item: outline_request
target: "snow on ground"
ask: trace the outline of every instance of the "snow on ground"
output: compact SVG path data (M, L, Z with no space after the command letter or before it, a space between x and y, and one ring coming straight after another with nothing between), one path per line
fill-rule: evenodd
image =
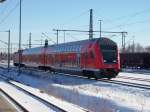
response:
M8 61L6 60L0 60L0 66L2 66L7 67L8 65ZM10 60L10 66L13 66L13 60Z
M131 72L133 73L129 72L131 73L127 72L121 72L120 71L119 76L122 76L133 77L138 78L149 79L150 81L150 73L148 74L143 72L141 73L137 73Z
M127 82L135 83L149 85L150 87L150 75L137 73L132 73L120 72L118 76L115 78L113 79L115 80Z
M23 84L17 82L11 81L11 83L12 83L22 88L23 88L33 94L37 96L38 96L46 101L51 103L60 108L66 111L67 112L85 112L88 110L83 109L78 106L76 106L67 102L64 101L56 98L52 96L47 95L49 94L43 93L43 91L38 90L40 89L33 88L29 86L27 86Z
M142 74L146 75L150 75L150 69L139 69L133 68L135 69L129 68L126 68L122 69L123 72L134 73Z
M39 101L35 99L30 96L29 96L23 92L22 92L14 87L10 85L2 80L0 80L0 88L10 95L11 97L23 105L25 109L26 108L29 112L56 112L54 111L44 104Z
M6 75L14 79L31 86L33 88L37 88L46 93L60 99L80 106L93 112L138 112L136 111L145 112L150 112L150 90L144 90L131 87L122 86L113 84L106 83L98 81L92 80L82 79L78 77L72 77L59 74L52 74L44 72L35 72L31 71L27 73L23 73L20 75L14 71L9 74ZM0 70L0 73L6 73L6 71ZM120 73L123 74L125 73Z

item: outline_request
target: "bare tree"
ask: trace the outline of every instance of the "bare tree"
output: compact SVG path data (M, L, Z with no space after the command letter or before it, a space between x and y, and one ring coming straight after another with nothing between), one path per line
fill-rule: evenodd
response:
M142 46L138 43L137 42L135 49L136 52L145 52L145 50L143 46Z
M149 46L145 48L146 52L149 52L150 54L150 46Z
M127 53L140 52L145 52L145 48L141 45L138 43L134 43L132 44L128 44L130 45L126 46L125 51ZM122 48L120 51L123 52ZM150 52L150 47L149 50Z

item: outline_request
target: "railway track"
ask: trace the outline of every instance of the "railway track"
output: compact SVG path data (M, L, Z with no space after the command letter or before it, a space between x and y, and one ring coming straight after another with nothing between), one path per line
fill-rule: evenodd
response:
M49 102L39 97L24 89L15 84L12 83L7 79L2 78L5 80L5 81L14 87L20 90L21 91L22 91L26 94L39 101L46 105L50 108L52 108L52 109L57 111L60 112L67 112L67 111ZM12 100L14 100L12 101L16 103L15 104L19 106L23 111L24 112L30 112L22 106L19 102L15 101L15 99L14 99L4 91L1 89L0 89L4 94Z
M72 111L66 108L65 110L64 107L62 109L61 107L49 102L50 101L47 101L40 97L35 95L35 94L32 93L17 85L8 80L6 77L3 77L4 80L8 82L6 83L8 83L16 88L17 88L30 96L38 100L43 103L57 112L75 112L77 110L79 112L89 112L87 110L80 108L82 109L75 109L75 111ZM9 96L6 92L2 90L5 94L13 100L14 100L17 105L19 105L19 108L20 106L23 111L24 112L28 112L28 110L27 110L24 108L22 108L24 107L20 105L22 104L18 104L20 103L11 98L11 96Z
M139 81L150 82L150 79L141 78L128 76L117 76L117 78L127 79Z
M137 88L142 89L150 90L150 86L148 85L135 83L128 82L115 80L110 80L102 79L97 80L99 81L106 82L114 84L123 85L124 86L133 87Z
M6 104L8 105L4 104L2 105L4 106L8 106L6 108L8 109L5 110L10 110L8 111L11 112L15 111L16 112L16 111L19 112L30 112L25 108L17 101L8 94L3 90L0 88L0 93L4 96L6 97L4 98L9 100L10 103L11 101L11 105ZM2 111L6 111L4 110L6 109L3 110L2 108ZM3 101L2 101L3 103L5 102ZM11 109L13 108L14 106L14 109ZM10 109L9 106L11 107ZM3 108L4 108L4 107L3 106ZM1 110L1 109L0 108L0 110Z
M120 81L113 79L110 80L106 79L97 79L97 81L99 81L109 83L120 85L129 87L133 87L137 88L142 89L150 90L150 85L141 84L137 83L128 82L124 81ZM65 75L72 77L76 77L76 75L73 75L60 73L62 76L62 74ZM90 79L86 77L80 77L78 78L83 78L89 80L96 80L94 79Z
M136 88L150 90L150 86L148 85L136 83L129 82L116 80L114 79L109 80L105 79L100 79L96 80L98 81L109 83L121 85L131 87L135 87ZM127 76L128 77L124 76L119 76L117 77L123 78L135 80L145 81L150 82L150 80L146 79L139 78L135 78ZM96 79L90 79L86 77L82 76L84 77L75 75L60 73L56 73L58 74L65 75L66 77L66 75L70 77L83 78L87 80L94 80ZM28 69L30 68L25 68L22 70L29 70L37 72L44 72L42 70L38 70L33 68Z
M130 87L135 87L136 88L150 90L150 85L141 84L137 83L128 82L124 81L120 81L113 79L110 80L106 79L99 79L96 81L100 81L108 83L116 84ZM86 77L82 76L84 77L75 75L60 73L57 74L66 75L72 77L85 78L83 79L90 80L96 80L94 79L90 79ZM132 78L134 80L138 80L145 81L149 82L148 78L146 81L146 79L138 78ZM38 71L36 68L35 71ZM35 69L30 69L33 70ZM132 77L128 77L130 78ZM125 79L125 76L124 77Z
M113 79L110 80L106 79L97 79L97 81L101 81L102 82L115 84L129 87L133 87L137 88L142 89L150 90L150 85L141 84L137 83L128 82L124 81L120 81ZM80 77L78 78L83 78L87 80L96 80L94 79L90 79L86 77ZM77 77L75 75L65 74L62 75L66 75L72 77ZM61 72L61 74L62 74L62 73Z

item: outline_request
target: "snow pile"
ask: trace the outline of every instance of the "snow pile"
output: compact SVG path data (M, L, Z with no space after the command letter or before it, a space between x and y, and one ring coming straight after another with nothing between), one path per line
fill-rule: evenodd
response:
M55 97L80 106L89 110L89 111L96 112L114 112L118 111L123 112L131 112L135 111L135 112L139 111L146 112L150 111L150 106L149 108L150 100L150 92L149 90L145 90L129 87L121 86L113 84L110 84L98 81L82 79L78 77L71 77L59 74L52 74L44 72L36 72L28 71L28 74L24 72L20 76L19 74L13 71L11 73L6 75L16 80L31 86L31 87L40 89L42 91L46 92L46 93L54 96ZM4 71L0 71L1 72L6 72Z

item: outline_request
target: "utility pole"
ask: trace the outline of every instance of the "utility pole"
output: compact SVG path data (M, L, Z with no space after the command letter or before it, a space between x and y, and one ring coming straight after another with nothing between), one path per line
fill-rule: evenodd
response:
M93 39L93 9L90 9L90 18L89 31L89 39Z
M124 32L121 32L122 36L122 52L124 52Z
M123 49L124 44L123 40L124 36L123 32L121 32L122 36L122 51Z
M11 45L10 50L11 55L13 51L11 50L13 50L12 46L12 42L10 45L10 47Z
M64 32L64 44L65 42L65 30Z
M18 49L19 55L19 75L21 71L20 72L21 64L21 21L22 13L21 15L22 11L22 0L20 0L20 4L19 17L19 51Z
M8 73L10 69L10 30L8 30Z
M100 39L102 37L101 34L102 30L101 32L101 24L102 20L99 20L100 24Z
M1 40L0 41L1 42L7 45L8 47L8 49L6 48L8 51L7 56L6 54L8 63L8 68L7 69L9 73L10 67L10 30L6 30L8 31L0 31L1 32L7 32L8 34L8 43Z
M31 35L32 35L30 31L29 36L29 48L31 48Z
M121 32L122 36L122 52L125 52L125 46L126 48L125 41L125 34L127 34L127 32Z
M56 30L57 32L56 31L57 39L57 46L58 44L58 30Z
M125 32L124 34L124 53L126 49L126 47L125 36Z

